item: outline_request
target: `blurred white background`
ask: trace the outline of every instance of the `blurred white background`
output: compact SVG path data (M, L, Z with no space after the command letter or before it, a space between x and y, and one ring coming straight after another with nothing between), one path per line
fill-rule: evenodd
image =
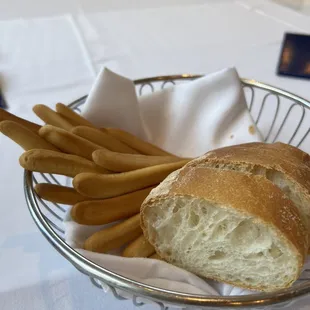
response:
M159 0L156 1L150 0L70 0L0 0L0 20L8 19L23 18L49 16L60 15L60 14L84 12L94 12L118 10L123 10L135 8L150 8L168 6L190 4L203 4L209 2L216 2L216 0L171 0L173 1ZM270 0L294 9L310 16L310 0ZM228 2L233 2L230 0L225 0Z

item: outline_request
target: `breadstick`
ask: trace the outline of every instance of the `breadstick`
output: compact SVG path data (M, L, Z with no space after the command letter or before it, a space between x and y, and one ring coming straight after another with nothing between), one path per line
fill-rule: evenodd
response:
M122 254L122 256L127 257L147 257L154 254L155 250L153 246L147 241L143 234L140 236L126 247Z
M151 186L159 183L172 172L184 166L189 160L184 160L179 162L154 166L140 169L133 171L116 174L105 175L101 175L97 173L81 173L74 178L73 183L74 188L83 195L93 198L108 198L113 197L131 192Z
M78 114L67 106L61 103L57 103L56 106L56 111L61 115L72 121L73 123L94 128L96 127L90 122L83 117Z
M90 160L92 160L92 153L96 150L102 148L102 147L91 142L85 139L71 133L63 129L59 128L49 125L44 125L39 131L40 136L46 140L54 145L62 151L68 153L80 156Z
M110 151L106 149L100 149L92 153L92 158L95 163L109 170L117 172L125 172L152 166L180 161L180 158L173 156L155 156L136 154L126 154L114 152Z
M16 116L2 109L0 109L0 121L9 120L9 121L13 121L25 127L33 132L37 133L38 131L41 127L40 125L33 123L22 118Z
M129 242L133 240L142 234L142 230L140 226L140 213L120 223L115 225L111 227L107 228L95 233L87 239L84 245L85 249L90 251L102 253L106 253L114 249L116 249Z
M37 149L29 150L22 154L19 160L21 166L27 170L45 173L51 173L74 177L78 174L85 172L100 173L108 173L108 171L103 168L98 166L92 162L80 157L75 155L65 154L58 152L47 150Z
M123 153L136 154L139 152L135 150L130 147L124 143L120 141L108 133L101 130L84 126L79 126L72 129L71 132L96 144L106 148L112 151Z
M47 106L40 104L33 106L33 110L35 114L47 124L62 128L63 129L67 130L71 130L73 127L73 125L62 117L62 116Z
M69 205L73 205L86 200L90 198L85 197L80 194L75 190L72 188L58 185L54 184L44 183L38 183L40 184L36 184L34 188L38 196L45 200L46 200L57 203Z
M120 129L112 128L107 128L107 131L113 136L121 141L139 152L139 153L147 155L164 156L174 156L174 155L170 153L165 151L154 145L142 140L139 138L127 132Z
M109 223L129 217L139 213L141 205L144 200L150 192L154 187L150 187L145 189L124 195L108 199L103 200L99 200L85 201L75 204L71 210L71 216L74 221L80 224L89 225L100 225Z
M80 126L80 124L76 122L71 119L68 118L63 115L61 115L63 119L64 119L69 122L70 122L73 127L73 128L77 126Z
M24 150L39 149L44 149L58 151L58 149L54 146L42 138L35 132L30 130L19 123L13 121L7 120L0 122L0 131L5 135L21 146Z
M162 260L162 258L156 253L150 256L149 257L149 258L154 259Z

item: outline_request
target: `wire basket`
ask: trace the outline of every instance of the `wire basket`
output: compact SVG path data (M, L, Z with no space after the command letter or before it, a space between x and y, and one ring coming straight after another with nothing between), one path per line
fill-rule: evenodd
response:
M43 179L46 182L57 184L65 184L67 178L56 177L50 174L33 173L25 170L24 179L24 187L27 204L30 212L36 224L42 233L54 248L81 272L89 277L94 285L105 291L111 291L117 299L123 300L131 297L135 306L142 306L148 301L156 303L162 309L167 309L171 306L188 307L188 306L209 309L217 307L224 308L252 307L258 309L282 308L287 305L291 310L292 303L297 299L310 293L310 270L305 270L301 277L291 288L272 293L265 293L242 296L216 296L192 295L150 286L119 275L97 265L77 252L64 241L64 231L62 223L66 210L61 205L44 201L37 196L34 190L34 185ZM310 120L310 102L286 91L250 79L242 79L241 81L252 117L264 137L265 142L281 141L302 148L309 142ZM201 77L200 75L185 75L165 76L142 79L134 81L139 95L177 84L182 83ZM79 107L86 101L86 96L77 100L68 106L80 113ZM123 296L132 296L127 298Z

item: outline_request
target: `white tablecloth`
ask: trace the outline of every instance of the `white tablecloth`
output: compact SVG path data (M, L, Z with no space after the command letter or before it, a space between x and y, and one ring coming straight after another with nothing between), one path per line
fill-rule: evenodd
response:
M193 73L208 73L232 65L236 66L241 76L257 79L291 91L310 99L309 81L277 77L275 73L282 38L284 31L307 32L310 28L310 19L293 11L261 0L249 1L144 1L130 1L123 5L116 4L111 1L104 12L90 13L81 5L73 7L73 2L64 1L64 5L68 5L67 15L36 19L21 19L0 21L0 74L2 89L12 112L29 119L36 120L30 108L36 103L54 104L59 101L67 103L87 93L100 67L105 66L131 78L188 72ZM135 309L131 301L117 302L111 294L105 295L92 285L88 279L79 273L48 244L38 231L29 214L24 198L22 183L23 171L17 164L21 149L0 134L0 207L2 211L0 221L0 309L41 309L75 309ZM309 300L297 303L294 309L309 309ZM146 306L142 309L158 309L154 306ZM57 6L54 1L50 4L51 10Z

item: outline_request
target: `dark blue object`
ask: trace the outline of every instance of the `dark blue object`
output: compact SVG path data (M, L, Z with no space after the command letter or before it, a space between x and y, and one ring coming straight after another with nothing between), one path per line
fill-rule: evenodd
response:
M0 89L0 108L5 109L7 109L7 105L3 95Z
M282 44L282 48L279 61L277 73L280 75L290 76L302 78L310 79L310 35L286 33Z

